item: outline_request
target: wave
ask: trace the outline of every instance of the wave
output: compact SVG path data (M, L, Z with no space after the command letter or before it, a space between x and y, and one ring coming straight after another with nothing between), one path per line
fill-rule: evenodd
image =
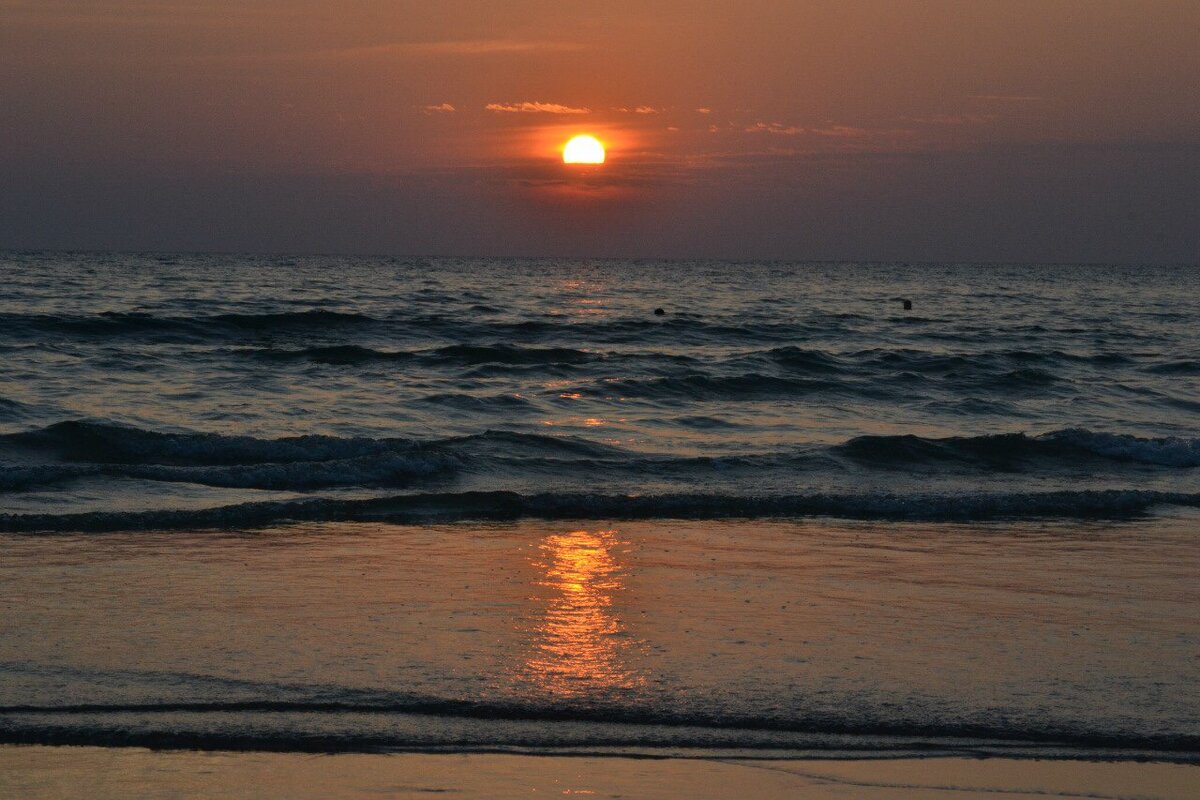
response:
M791 325L759 320L731 322L681 314L664 321L623 317L600 321L587 321L555 316L511 322L488 318L502 310L484 305L476 316L460 313L444 314L372 315L323 309L292 311L173 316L135 312L103 312L96 314L32 314L12 312L0 313L0 327L8 336L55 335L90 337L146 336L155 334L201 338L276 332L292 333L319 332L386 327L390 331L423 335L431 333L461 341L543 341L584 340L616 343L687 340L713 342L781 342L795 339L797 333L826 334L845 327L836 322Z
M8 333L81 335L86 336L124 336L150 334L172 334L192 337L221 336L249 332L292 331L314 331L375 323L376 319L362 314L315 309L302 311L249 314L245 313L171 317L133 312L103 312L92 315L63 315L7 313L0 314L0 323Z
M790 369L808 372L829 373L835 373L844 371L846 367L845 361L834 354L825 351L801 348L794 346L785 346L771 349L759 354L779 365Z
M785 376L795 373L832 376L905 375L939 376L949 380L1011 386L1038 387L1059 382L1059 376L1043 367L1078 362L1106 365L1123 362L1116 355L1080 356L1059 352L1040 353L1024 351L971 354L942 354L911 350L871 350L852 353L838 353L789 345L735 354L717 363L727 369L736 369L740 364L784 370ZM695 368L698 363L695 358L659 352L635 353L605 352L569 347L536 347L503 342L481 345L458 344L429 349L393 351L352 344L296 348L240 348L232 353L275 361L297 361L338 364L415 361L430 366L471 366L494 365L525 366L624 362L629 360ZM749 373L745 377L769 382L771 377Z
M1200 375L1200 360L1194 359L1182 359L1158 364L1148 367L1148 371L1160 374L1169 375Z
M791 324L762 320L747 320L735 322L686 314L677 314L665 319L615 318L603 321L578 321L570 319L529 319L518 322L489 325L488 329L500 334L528 338L561 340L565 337L587 338L611 342L642 342L651 340L728 342L781 342L795 340L798 335L819 335L848 330L847 326L834 322L818 324L812 322Z
M58 423L39 430L0 436L0 442L51 453L67 461L136 464L229 465L305 462L351 458L410 450L418 444L413 440L400 438L346 438L318 435L307 435L272 439L204 433L165 433L100 422L77 420Z
M1073 464L1096 459L1145 465L1188 468L1200 466L1200 438L1142 438L1130 435L1095 432L1084 429L1067 429L1034 436L1021 433L935 439L910 435L857 437L832 449L855 461L873 465L901 467L942 462L957 462L1006 471L1017 471L1036 461Z
M266 360L287 362L298 361L337 365L360 364L372 362L400 362L412 360L415 356L414 352L381 350L355 345L333 345L291 349L269 348L239 348L232 353Z
M307 310L296 312L285 312L250 314L223 314L195 320L201 323L224 325L249 330L268 330L284 328L325 328L335 326L358 325L378 321L364 314L323 310Z
M591 387L578 387L577 392L606 396L616 393L625 397L648 400L694 401L764 399L782 399L826 392L836 392L851 389L860 393L870 394L872 390L864 386L851 386L842 382L831 380L782 377L757 373L726 376L715 376L702 373L692 373L680 376L614 380L608 380Z
M517 473L590 486L598 475L620 476L641 482L664 478L770 481L773 486L788 486L815 472L843 475L853 470L974 475L1001 473L1071 476L1088 469L1094 474L1119 474L1124 470L1173 470L1200 467L1200 438L1153 438L1069 429L1033 436L1021 433L925 439L914 435L862 436L831 447L811 445L775 452L688 456L646 453L579 438L499 431L429 440L311 435L267 439L206 433L166 433L94 421L72 421L0 437L0 491L21 491L91 476L192 483L217 487L302 491L335 487L408 487L422 481L452 479L468 469L487 482L484 488L507 488L503 481ZM509 410L524 408L529 402L521 398L456 395L440 397L439 406L470 407L485 403L503 403ZM682 417L680 426L703 428L726 424L710 417Z
M1106 353L1087 355L1057 350L1038 351L1022 350L1006 350L960 353L948 353L906 348L877 348L843 352L809 349L789 345L761 351L754 351L737 356L734 360L747 360L773 364L793 371L816 373L873 374L880 375L912 373L924 376L965 380L995 378L1033 385L1047 385L1060 379L1052 370L1082 364L1106 367L1129 363L1129 358L1120 354Z
M1193 761L1200 735L1077 728L1030 721L888 721L816 716L801 721L748 716L716 717L669 714L641 711L536 708L514 704L415 699L411 702L383 704L273 702L269 701L55 706L17 706L0 710L0 742L7 744L70 744L196 747L214 750L353 751L430 746L470 749L493 747L725 747L751 751L802 750L855 752L978 750L984 748L1053 747L1065 750L1116 751L1166 754ZM402 718L421 716L420 736ZM458 721L476 722L464 740Z
M165 433L93 421L70 421L27 432L0 436L0 451L25 460L0 464L0 491L19 491L86 477L117 477L199 484L218 487L293 490L359 486L406 486L423 479L452 476L472 460L570 459L575 460L614 459L625 455L619 448L579 439L499 431L427 441L398 438L340 437L312 435L272 439L204 433Z
M542 454L610 455L626 451L612 445L569 436L553 436L498 430L431 440L419 440L401 437L340 437L321 435L305 435L268 439L249 436L191 432L169 433L98 421L72 420L53 424L44 428L0 436L0 446L41 451L73 461L94 461L102 463L171 463L217 465L234 465L295 462L354 457L440 446L501 449L505 451Z
M191 483L214 487L298 491L338 487L371 486L408 486L421 480L453 474L460 466L460 462L451 455L385 453L361 458L222 466L182 466L149 464L0 466L0 490L24 490L87 477L115 477L179 483Z
M438 440L443 445L507 455L603 458L619 457L630 452L618 446L570 436L550 436L508 431L490 430L482 433Z
M601 359L601 355L571 348L538 348L499 344L487 345L454 345L427 350L397 351L383 350L356 345L321 346L296 349L262 348L244 348L233 351L238 354L275 361L300 361L330 364L360 364L374 362L417 362L432 366L447 365L468 366L500 364L518 366L537 365L578 364Z
M1200 467L1200 438L1165 437L1157 438L1141 438L1129 435L1094 432L1083 429L1069 429L1046 435L1045 439L1080 447L1095 454L1114 460L1175 467Z
M1 444L58 458L60 463L31 463L0 464L0 490L21 490L86 477L116 477L199 484L217 487L289 490L302 490L344 486L406 486L422 479L453 474L461 465L461 458L413 440L401 438L345 438L312 435L270 439L202 433L163 433L97 422L73 421L55 424L40 430L0 437Z
M0 421L14 421L26 419L34 415L34 409L24 403L0 396Z
M967 492L950 494L894 493L821 493L778 495L671 494L637 495L562 492L524 495L513 491L482 491L407 494L365 499L312 498L291 501L253 502L202 509L50 514L0 514L0 532L51 532L252 528L292 522L385 522L404 524L468 521L509 521L527 518L552 520L741 519L828 517L848 519L947 522L971 522L1024 519L1125 519L1140 516L1159 506L1200 507L1200 493L1126 489L1030 492Z
M935 373L976 368L1004 368L1009 369L1042 365L1059 365L1077 363L1105 366L1129 363L1129 357L1118 353L1083 354L1060 350L989 350L967 353L950 353L908 348L872 348L849 353L847 357L861 363L875 366Z
M531 348L500 344L483 346L455 345L436 349L430 352L427 357L439 361L451 361L468 365L499 364L521 365L532 364L579 363L595 360L600 356L584 351L565 347L543 348Z
M842 713L784 706L772 713L717 713L614 702L574 704L460 700L375 693L376 697L357 697L335 690L322 699L261 699L0 706L0 742L171 746L210 749L349 751L441 747L471 750L493 747L547 749L585 746L603 748L732 748L759 751L799 750L857 752L1050 749L1091 751L1102 757L1137 757L1149 753L1186 761L1195 760L1200 737L1193 733L1158 730L1103 729L1092 724L1034 718L1029 715L968 712L934 717L892 710L848 709Z
M448 409L471 413L490 412L498 412L506 414L512 414L535 410L534 403L527 398L508 393L502 393L486 395L464 392L440 392L416 398L415 402L444 411Z
M945 397L947 393L989 393L1018 398L1069 385L1069 381L1049 371L1031 367L1001 370L980 368L935 374L910 370L873 372L802 352L784 358L793 360L783 375L767 371L738 371L738 367L757 366L761 355L739 356L720 366L733 372L699 371L688 364L688 371L650 377L607 379L575 388L575 392L604 398L614 394L646 401L742 401L798 399L818 395L829 397L851 397L861 400L895 400L898 392L928 400ZM775 356L768 356L776 364Z

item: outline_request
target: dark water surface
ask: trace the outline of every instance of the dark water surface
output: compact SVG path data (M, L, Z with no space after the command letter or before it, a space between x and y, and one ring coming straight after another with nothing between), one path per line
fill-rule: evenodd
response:
M1200 747L1196 508L1200 497L1200 275L1183 267L774 264L15 254L0 257L0 574L6 602L0 647L0 737L13 741L159 742L284 748L550 748L917 751L1000 748L1190 758Z

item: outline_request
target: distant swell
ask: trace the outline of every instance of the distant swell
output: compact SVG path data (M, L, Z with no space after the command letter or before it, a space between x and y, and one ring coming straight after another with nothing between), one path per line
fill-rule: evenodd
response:
M296 361L330 364L360 364L372 362L400 362L412 360L414 356L412 352L379 350L356 345L334 345L292 349L268 348L243 348L232 351L237 355L241 355L273 361L289 362Z
M584 388L589 394L618 394L628 397L652 400L671 400L690 403L699 400L736 400L786 398L853 388L858 394L869 394L870 390L860 386L852 387L835 380L775 376L769 374L751 373L729 376L715 376L702 373L693 373L682 376L620 380L602 383L594 388Z
M0 322L12 333L64 334L74 336L131 336L151 334L183 335L193 337L218 336L250 332L319 330L371 323L373 319L365 315L325 310L252 314L233 313L190 317L171 317L129 312L104 312L94 315L0 314Z
M329 364L363 364L373 362L417 362L432 366L468 366L493 364L523 366L559 364L576 364L600 359L599 355L571 348L541 348L497 344L493 345L455 345L431 349L408 351L383 350L357 345L324 346L295 349L265 348L245 348L237 350L237 354L277 361L299 361Z

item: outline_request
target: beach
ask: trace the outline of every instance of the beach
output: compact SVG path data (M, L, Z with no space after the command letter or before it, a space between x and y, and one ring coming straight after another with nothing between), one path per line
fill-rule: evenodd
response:
M254 798L413 798L446 795L465 798L571 797L721 800L749 797L784 797L811 800L862 798L869 800L914 800L934 797L949 800L982 800L999 796L1023 800L1031 798L1130 798L1186 800L1195 796L1200 766L1167 764L1119 764L1098 762L943 759L842 761L636 760L620 758L563 758L503 755L304 755L267 753L159 752L134 749L18 747L0 747L0 793L32 800L55 798L187 798L234 800Z

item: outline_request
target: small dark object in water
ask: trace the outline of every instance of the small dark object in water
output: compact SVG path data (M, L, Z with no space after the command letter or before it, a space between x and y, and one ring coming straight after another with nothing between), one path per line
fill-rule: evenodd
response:
M902 301L903 305L903 309L907 311L912 309L913 305L911 300L905 299Z
M664 316L666 313L663 308L659 307L654 310L654 315L659 316Z

